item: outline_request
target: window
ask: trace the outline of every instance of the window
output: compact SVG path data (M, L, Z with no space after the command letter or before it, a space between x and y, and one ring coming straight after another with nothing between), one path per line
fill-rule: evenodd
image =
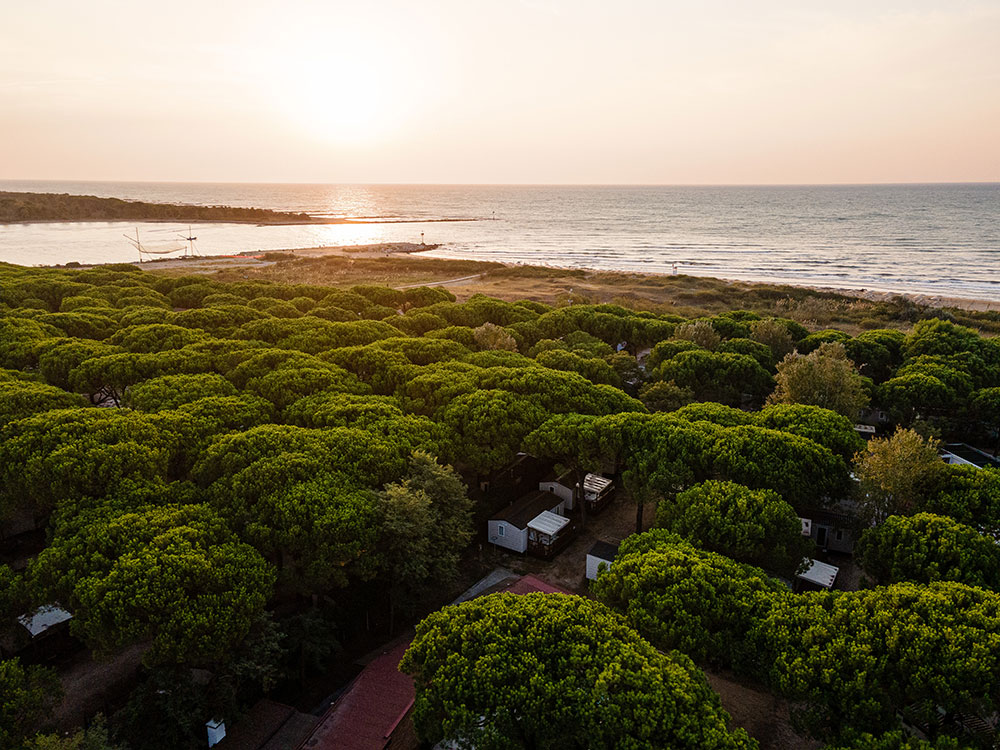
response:
M503 524L499 524L498 527L498 536L501 537L505 536L505 527Z
M836 534L836 538L838 542L843 540L843 530L837 530Z

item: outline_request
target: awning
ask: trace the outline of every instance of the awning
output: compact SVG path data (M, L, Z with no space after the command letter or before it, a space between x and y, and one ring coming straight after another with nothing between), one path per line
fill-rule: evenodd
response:
M543 511L528 523L528 529L552 536L556 534L569 523L569 519L558 515L549 511Z
M810 565L804 572L797 574L797 578L809 582L827 589L832 589L840 568L812 559L808 559Z

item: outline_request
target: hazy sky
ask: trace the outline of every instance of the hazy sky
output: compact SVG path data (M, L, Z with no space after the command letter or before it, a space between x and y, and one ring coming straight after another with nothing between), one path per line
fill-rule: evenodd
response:
M130 0L0 0L0 178L47 179L478 183L793 183L1000 180L1000 2L893 0L754 0L668 2L664 0L427 0L343 2L292 0L174 0L164 3Z

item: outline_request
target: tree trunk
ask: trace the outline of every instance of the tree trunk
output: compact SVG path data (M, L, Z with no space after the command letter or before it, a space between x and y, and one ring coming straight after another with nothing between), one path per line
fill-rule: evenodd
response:
M644 508L645 504L642 498L635 498L636 505L637 509L636 514L636 533L642 533Z
M575 490L580 504L581 518L581 529L586 529L587 515L587 504L583 484L585 473L580 469L575 470L576 485Z

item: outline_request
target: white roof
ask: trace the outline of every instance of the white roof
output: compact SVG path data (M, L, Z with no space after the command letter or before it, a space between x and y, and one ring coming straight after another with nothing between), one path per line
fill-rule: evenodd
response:
M549 535L554 535L569 523L569 519L558 515L549 511L543 511L527 524L528 528Z
M602 476L588 473L585 477L584 482L584 491L592 493L599 494L612 484L612 480L606 478Z
M56 625L72 618L71 613L55 605L44 605L31 614L26 614L17 619L28 631L33 638Z
M810 566L803 572L796 575L798 578L810 582L828 589L832 588L840 568L814 559L809 559Z

